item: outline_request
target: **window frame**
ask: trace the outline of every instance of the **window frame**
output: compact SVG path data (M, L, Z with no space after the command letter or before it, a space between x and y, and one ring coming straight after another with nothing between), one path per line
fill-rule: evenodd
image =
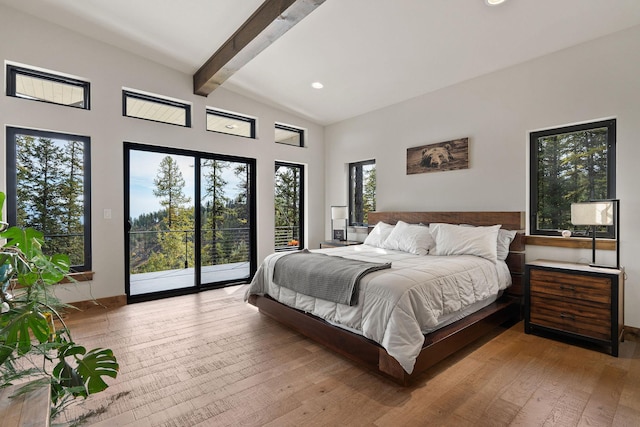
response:
M92 246L91 189L91 137L54 131L47 131L15 127L7 127L6 147L7 159L6 178L8 193L6 197L7 205L7 220L12 226L17 224L17 164L16 135L27 135L55 139L62 139L79 141L83 142L83 224L83 236L84 248L83 255L84 265L72 265L72 270L76 272L87 272L92 270Z
M191 104L184 102L169 99L156 95L144 93L129 89L123 88L122 91L122 116L131 118L153 122L166 124L180 127L191 128L192 121L191 118ZM140 117L127 114L127 98L131 98L143 101L184 109L185 111L185 125L180 124Z
M602 120L546 129L529 133L529 220L529 234L535 236L561 236L562 230L538 229L537 225L538 187L539 182L538 173L538 166L539 160L537 139L544 137L561 134L573 133L606 127L607 131L607 195L605 199L616 199L616 119ZM614 227L606 227L606 231L598 231L595 235L599 238L616 239ZM591 200L576 200L576 202L585 202Z
M302 164L279 161L274 161L274 178L278 167L296 168L299 172L299 197L298 216L299 230L297 250L301 250L306 247L305 242L305 205L306 201L305 186L305 166ZM275 201L275 181L274 183L274 203ZM283 250L275 248L276 253Z
M368 223L356 221L356 208L353 202L355 200L354 187L352 180L352 172L353 168L358 168L362 169L363 166L370 165L376 165L375 159L371 159L364 161L349 163L348 176L349 200L349 226L368 226ZM361 198L364 198L364 179L363 181L363 190L361 194ZM377 181L376 184L377 187Z
M37 69L6 63L6 94L11 97L33 101L85 110L90 110L90 82L83 80L62 75L54 72L37 70ZM70 104L65 104L47 100L20 96L17 93L17 75L22 75L67 85L79 87L83 89L83 106L78 106Z
M206 108L206 119L210 114L216 116L233 119L244 122L249 123L250 127L250 134L249 136L226 132L209 129L206 123L209 120L205 120L205 125L206 131L241 137L243 138L256 139L256 126L257 120L252 117L242 115L237 113L233 113L212 108Z
M305 129L299 128L293 126L280 123L274 123L274 131L277 129L293 132L299 135L299 145L289 144L282 142L276 141L274 137L274 142L279 144L286 145L294 147L305 147Z

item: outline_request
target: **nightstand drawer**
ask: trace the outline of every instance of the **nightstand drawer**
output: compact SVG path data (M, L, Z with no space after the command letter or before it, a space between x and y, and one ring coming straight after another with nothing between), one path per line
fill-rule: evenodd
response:
M549 271L537 269L530 269L530 290L533 295L538 293L579 300L598 302L607 305L611 303L611 279L606 277L578 276L574 274L569 274L556 271Z
M611 324L610 307L604 304L580 302L573 300L549 298L539 295L531 294L530 299L530 322L538 325L574 333L598 339L609 339L611 334Z

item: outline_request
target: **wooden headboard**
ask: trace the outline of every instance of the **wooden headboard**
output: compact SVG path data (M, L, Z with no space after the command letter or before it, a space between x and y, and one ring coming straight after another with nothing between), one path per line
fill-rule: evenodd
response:
M510 246L510 251L506 261L512 276L512 285L507 292L512 295L522 297L523 293L523 281L525 258L525 243L524 239L525 219L525 213L517 211L513 212L495 212L491 211L467 212L382 212L368 212L368 220L371 228L380 221L390 224L394 224L398 221L403 221L409 223L421 223L426 225L433 223L467 224L478 226L489 226L499 224L505 229L519 231Z

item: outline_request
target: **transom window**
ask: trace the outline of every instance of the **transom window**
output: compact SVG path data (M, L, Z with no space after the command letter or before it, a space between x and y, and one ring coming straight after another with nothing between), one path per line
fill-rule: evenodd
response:
M571 203L615 198L615 174L616 120L607 120L535 132L530 133L530 233L540 235L559 235L563 229L573 230L574 234L587 234L588 226L579 227L571 225ZM605 227L597 231L599 237L614 237L613 227Z
M207 130L215 132L251 138L255 139L256 131L256 119L235 113L212 109L207 109Z
M123 90L123 115L125 116L187 127L191 127L191 105L161 97L141 93L128 90Z
M10 224L33 228L43 233L45 241L43 249L46 254L64 253L68 255L75 271L89 271L91 267L91 248L90 137L8 127L7 132L7 217Z
M287 125L276 123L275 126L275 142L278 143L300 147L304 147L304 130L302 129Z
M90 88L89 82L53 73L7 64L7 95L14 97L45 102L89 110Z
M376 174L375 159L349 164L349 203L350 225L361 226L368 225L368 213L376 210Z

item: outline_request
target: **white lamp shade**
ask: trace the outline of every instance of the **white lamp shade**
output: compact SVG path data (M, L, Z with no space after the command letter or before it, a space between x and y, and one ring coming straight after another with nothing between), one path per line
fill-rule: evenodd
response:
M348 207L346 206L331 206L331 219L333 220L348 219L349 216L348 211Z
M604 201L602 202L596 202L574 203L571 206L571 223L574 225L597 225L610 226L614 224L614 203L609 201Z

